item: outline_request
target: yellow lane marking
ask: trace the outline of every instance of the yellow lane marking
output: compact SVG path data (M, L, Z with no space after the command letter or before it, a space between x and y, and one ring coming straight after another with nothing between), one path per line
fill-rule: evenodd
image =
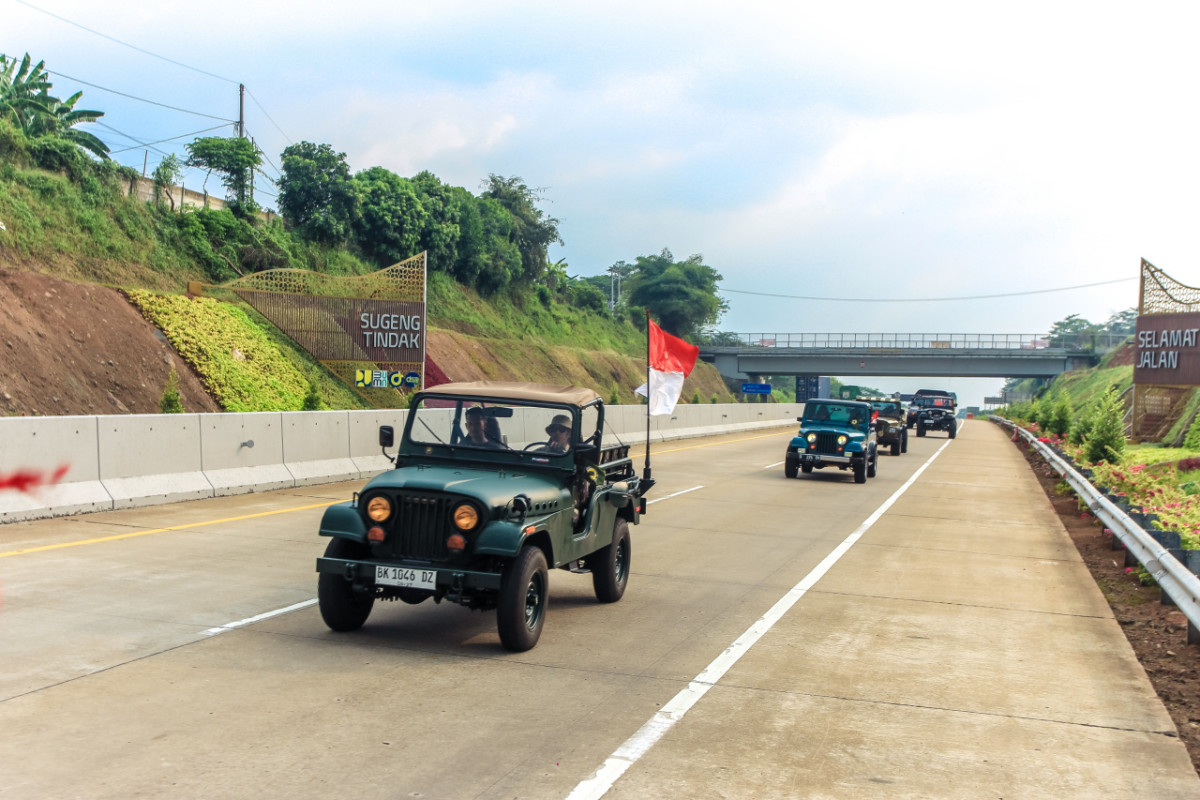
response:
M1 558L126 539L160 533L232 522L329 506L345 500L337 500L328 502L240 516L148 530L135 531L73 542L68 542L9 551L0 553ZM669 449L654 449L651 453L660 454L671 453L778 436L778 432L762 435ZM631 451L631 455L645 455L644 443L640 451Z
M328 502L213 520L191 523L168 527L128 532L84 540L47 545L4 552L0 552L0 558L47 551L92 544L108 542L166 532L175 531L218 524L234 522L310 509L326 507L345 500L336 500Z

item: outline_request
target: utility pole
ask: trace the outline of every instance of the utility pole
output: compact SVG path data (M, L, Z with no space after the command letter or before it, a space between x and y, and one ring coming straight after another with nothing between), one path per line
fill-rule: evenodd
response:
M239 138L245 138L244 110L244 92L245 94L244 84L239 84L239 110L238 133Z

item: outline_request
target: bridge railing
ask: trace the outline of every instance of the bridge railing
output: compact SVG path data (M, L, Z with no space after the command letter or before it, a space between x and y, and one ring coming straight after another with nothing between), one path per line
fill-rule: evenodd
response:
M1104 351L1115 347L1127 338L1127 334L1085 334L1051 337L1046 334L932 333L724 333L700 339L701 346L719 347L723 346L742 347L850 349L973 349L1030 350L1053 349L1084 352Z

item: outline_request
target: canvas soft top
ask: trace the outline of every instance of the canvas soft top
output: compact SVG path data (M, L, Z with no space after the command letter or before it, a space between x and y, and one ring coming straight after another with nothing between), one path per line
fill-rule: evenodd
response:
M422 390L424 395L447 395L528 401L568 405L582 407L602 398L590 388L534 383L487 381L473 381L442 384Z

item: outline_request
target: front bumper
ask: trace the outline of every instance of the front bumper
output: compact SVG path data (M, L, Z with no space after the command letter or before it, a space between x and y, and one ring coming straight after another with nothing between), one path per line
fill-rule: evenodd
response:
M375 585L376 566L398 567L415 570L437 571L436 585L439 591L443 591L448 595L455 595L465 590L496 590L500 588L501 575L498 573L434 567L422 562L372 562L320 557L316 563L316 572L340 575L352 582Z

